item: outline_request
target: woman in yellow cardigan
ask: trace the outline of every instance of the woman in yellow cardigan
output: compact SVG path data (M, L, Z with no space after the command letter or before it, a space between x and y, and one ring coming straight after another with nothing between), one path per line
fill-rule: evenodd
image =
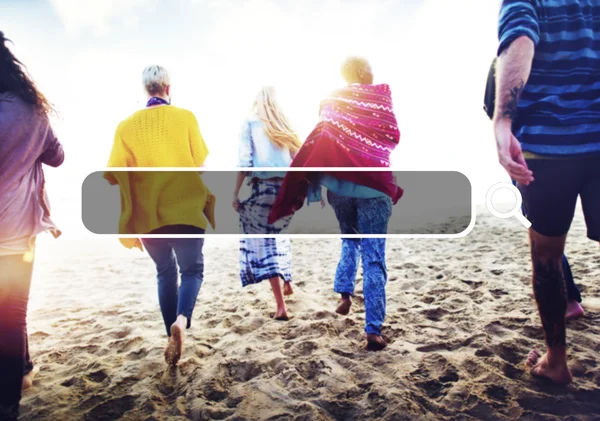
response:
M148 66L143 73L143 83L149 98L146 108L138 111L120 123L117 129L108 167L202 167L208 152L193 112L171 105L171 88L168 72L161 66ZM111 171L104 174L109 182L120 186L122 207L119 228L119 234L203 234L207 226L207 218L214 228L214 208L215 200L202 181L198 171L182 172L143 172ZM203 278L203 238L154 238L138 240L120 240L127 248L144 247L156 264L159 302L169 341L164 354L168 364L176 365L182 354L184 330L191 326L192 314ZM178 265L182 284L178 286Z

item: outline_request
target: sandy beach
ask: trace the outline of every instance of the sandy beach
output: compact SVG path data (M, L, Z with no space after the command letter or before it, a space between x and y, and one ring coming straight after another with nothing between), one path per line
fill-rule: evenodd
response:
M242 288L238 278L238 252L236 240L207 239L205 249L205 277L195 310L192 329L187 331L185 353L177 369L167 369L162 356L166 341L156 295L154 265L146 254L121 248L116 239L103 238L82 243L64 239L50 242L37 263L29 312L30 349L35 362L41 370L22 402L22 420L232 420L476 420L600 420L600 263L598 245L584 238L584 222L579 216L572 229L566 250L584 297L585 318L568 323L569 360L575 379L569 387L556 387L532 378L524 368L525 355L533 348L543 349L543 337L531 291L526 231L514 220L503 221L479 214L475 229L466 239L400 239L388 241L388 308L383 334L390 346L379 354L363 350L364 310L360 277L351 314L345 318L334 313L337 299L331 288L339 250L339 240L293 240L295 294L287 300L292 320L279 323L268 318L275 305L268 284Z

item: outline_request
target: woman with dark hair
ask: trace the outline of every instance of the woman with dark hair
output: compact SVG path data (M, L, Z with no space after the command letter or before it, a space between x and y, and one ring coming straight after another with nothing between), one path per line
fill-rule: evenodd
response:
M24 66L7 47L7 40L0 31L0 261L0 420L16 420L22 389L32 385L33 365L29 357L27 338L26 315L32 274L35 243L36 236L43 232L51 232L56 238L61 234L50 218L48 199L45 191L42 164L58 167L65 160L62 146L54 135L47 116L52 112L52 107L28 75Z

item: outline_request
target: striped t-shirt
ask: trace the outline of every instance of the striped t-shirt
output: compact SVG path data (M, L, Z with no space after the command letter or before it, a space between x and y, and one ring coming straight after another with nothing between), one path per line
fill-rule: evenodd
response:
M499 55L516 39L522 36L528 36L535 44L535 54L530 76L519 101L517 116L512 127L524 151L547 156L580 156L600 153L600 0L503 0L499 18Z

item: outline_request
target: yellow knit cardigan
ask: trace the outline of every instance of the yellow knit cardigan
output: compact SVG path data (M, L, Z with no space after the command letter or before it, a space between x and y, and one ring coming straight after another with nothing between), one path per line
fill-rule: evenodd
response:
M203 229L207 229L207 219L211 226L215 228L214 211L216 199L204 184L198 171L106 171L104 177L113 185L119 185L121 198L121 213L119 223L119 234L147 234L156 229L169 225L192 225ZM209 152L201 135L196 118L190 111L177 107L164 105L140 110L119 124L115 134L113 146L107 167L201 167ZM128 248L143 248L140 240L121 238L121 243Z

